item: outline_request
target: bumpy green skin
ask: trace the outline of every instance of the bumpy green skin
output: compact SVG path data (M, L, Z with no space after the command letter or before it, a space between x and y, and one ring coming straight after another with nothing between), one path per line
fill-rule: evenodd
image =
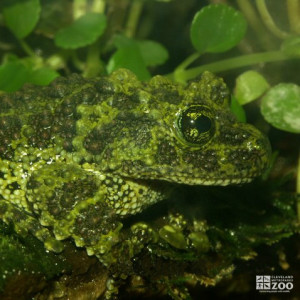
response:
M150 241L157 238L145 224L135 225L129 237L121 235L122 219L140 212L150 205L167 197L173 183L196 185L225 185L247 182L262 172L268 164L270 149L267 139L251 125L238 123L229 110L228 103L229 92L222 79L206 71L198 80L190 82L185 88L158 75L146 83L139 82L132 73L126 70L120 70L107 77L86 80L76 75L69 78L59 78L48 87L28 87L20 92L0 95L0 218L7 223L13 223L17 233L25 234L29 232L45 243L45 248L58 252L63 249L61 240L71 237L77 245L85 247L90 255L95 254L105 266L109 266L119 262L121 258L128 261ZM183 237L172 227L166 225L158 234L179 249L185 247ZM189 238L197 245L208 238L204 234L194 235Z

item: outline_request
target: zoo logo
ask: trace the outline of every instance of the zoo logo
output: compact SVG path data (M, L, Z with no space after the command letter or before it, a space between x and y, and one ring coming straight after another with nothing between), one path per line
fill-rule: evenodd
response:
M273 276L267 275L257 275L256 278L256 290L259 290L259 292L280 292L289 293L293 288L293 276L287 276L277 275Z

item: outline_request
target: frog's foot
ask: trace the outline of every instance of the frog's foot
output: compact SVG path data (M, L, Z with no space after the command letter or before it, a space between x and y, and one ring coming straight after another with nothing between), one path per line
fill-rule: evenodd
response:
M118 295L120 283L116 283L118 282L113 279L114 278L109 278L106 283L106 290L104 294L104 299L109 300L111 300L118 299Z
M5 199L0 199L0 218L7 224L13 224L15 229L16 233L22 236L26 236L28 232L32 234L36 237L43 242L47 250L53 251L58 253L63 250L63 244L54 237L47 228L43 227L35 217L29 212L18 208L11 203L4 200Z

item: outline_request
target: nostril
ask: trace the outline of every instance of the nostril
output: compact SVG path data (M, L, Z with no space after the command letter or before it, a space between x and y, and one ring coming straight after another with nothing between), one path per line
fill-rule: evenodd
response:
M266 152L270 152L270 146L269 141L265 138L259 138L257 139L252 141L248 141L246 145L247 149L250 151L257 151L265 153Z

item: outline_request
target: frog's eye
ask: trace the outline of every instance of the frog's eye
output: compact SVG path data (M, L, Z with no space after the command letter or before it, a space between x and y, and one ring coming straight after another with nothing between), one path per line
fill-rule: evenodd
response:
M188 108L181 113L177 121L177 127L181 136L186 142L198 145L202 145L208 142L213 135L215 131L215 127L214 122L212 118L212 113L209 108L205 106L196 105Z

